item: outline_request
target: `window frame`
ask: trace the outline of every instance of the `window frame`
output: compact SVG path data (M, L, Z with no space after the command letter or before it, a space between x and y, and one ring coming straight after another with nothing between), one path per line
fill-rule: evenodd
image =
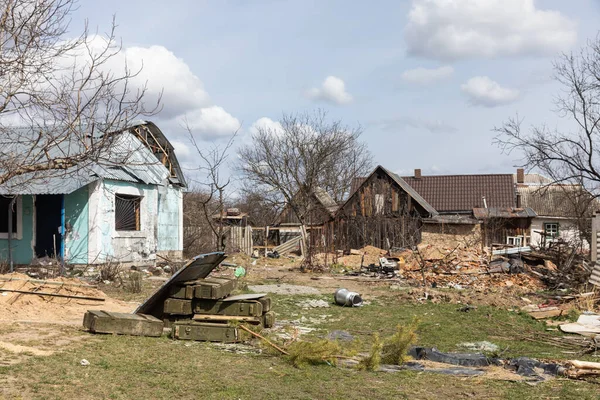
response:
M544 222L543 227L543 233L545 238L548 239L556 239L559 237L560 233L560 224L557 222ZM554 234L550 234L548 233L549 229L547 228L550 226L556 226L555 232Z
M23 232L22 223L22 216L23 212L22 203L22 196L17 196L17 199L15 203L16 207L15 214L16 212L16 218L13 222L17 231L12 233L11 238L19 240L22 239ZM8 232L0 232L0 239L8 239ZM2 197L8 197L7 195Z
M119 235L126 234L135 234L141 232L143 227L142 220L142 208L143 196L137 194L121 193L115 193L114 196L115 207L114 208L114 226L115 230ZM117 200L137 200L136 204L134 207L136 229L119 229L117 222L118 217L117 212Z
M523 247L525 242L525 237L521 235L522 236L507 236L506 243L508 245L510 245L518 247ZM512 239L513 243L510 243ZM518 241L518 245L517 243Z

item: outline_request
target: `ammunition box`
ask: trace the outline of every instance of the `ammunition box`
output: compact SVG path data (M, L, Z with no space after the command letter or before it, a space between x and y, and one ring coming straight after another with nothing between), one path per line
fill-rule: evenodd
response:
M275 322L275 314L273 311L269 311L262 316L263 320L263 327L266 328L270 328L274 326Z
M175 339L186 340L207 341L216 342L233 343L238 341L239 337L237 328L226 324L212 323L184 323L176 322L172 328L172 337Z
M193 310L194 314L208 314L219 315L242 316L261 316L264 311L263 304L258 301L239 301L229 302L217 300L218 301L210 300L198 300L193 301Z
M185 315L189 315L193 314L192 309L192 300L178 299L172 298L168 298L164 303L163 312L166 314Z
M94 310L88 310L84 316L83 324L86 329L93 333L103 333L158 337L162 335L163 327L163 322L157 318L152 316L140 314L119 313L113 312Z

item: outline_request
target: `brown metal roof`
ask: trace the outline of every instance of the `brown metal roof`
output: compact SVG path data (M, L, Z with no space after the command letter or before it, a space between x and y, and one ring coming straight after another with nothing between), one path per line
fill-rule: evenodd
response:
M450 175L422 176L421 178L407 177L401 178L406 182L440 213L464 212L471 213L474 208L482 208L486 206L483 201L484 196L488 207L515 207L515 192L512 174L489 174L487 175Z

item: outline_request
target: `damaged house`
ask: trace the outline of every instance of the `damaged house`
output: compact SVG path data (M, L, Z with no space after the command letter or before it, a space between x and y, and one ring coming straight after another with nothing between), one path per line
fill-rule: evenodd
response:
M352 184L351 194L345 203L341 205L330 225L330 238L335 244L336 249L348 250L352 248L360 248L366 245L372 245L380 248L405 247L418 244L421 240L422 221L437 215L436 209L402 178L381 166L377 166L367 178L355 178Z
M512 174L427 175L422 175L420 169L416 169L414 175L402 178L436 209L438 215L425 221L423 229L423 240L427 242L440 242L451 247L459 243L472 245L477 242L489 246L494 244L516 246L526 246L528 242L528 231L535 214L531 209L517 207L515 188Z
M15 177L0 186L0 258L18 264L30 264L37 258L49 257L63 260L68 264L95 264L113 261L141 264L153 264L158 254L173 259L181 258L183 249L182 230L183 221L182 196L186 183L172 146L158 127L151 122L141 122L120 132L111 133L109 144L101 150L102 162L89 160L67 170L38 172ZM65 143L64 148L53 148L63 155L73 150L74 143Z
M423 176L420 169L416 169L413 176L401 177L379 166L368 178L355 178L352 184L352 195L336 214L335 225L336 242L344 249L347 243L354 247L368 244L383 248L410 246L422 242L449 247L459 244L478 245L496 245L525 246L529 237L529 230L532 220L536 215L532 208L517 208L515 188L512 174L450 175Z
M531 244L537 247L546 247L559 240L569 243L583 250L589 250L591 234L591 222L595 211L600 210L600 206L594 196L578 184L556 184L550 179L538 174L525 174L522 168L514 175L517 193L517 203L524 207L532 208L537 215L532 222L529 234Z
M321 240L327 232L327 225L334 215L338 208L338 204L333 199L326 190L320 187L315 187L308 195L301 197L299 193L295 195L294 204L298 209L294 210L290 204L286 204L275 222L275 227L271 228L270 240L275 243L283 244L293 239L301 236L301 223L297 214L304 216L306 230L310 235L313 245L321 245L323 241Z

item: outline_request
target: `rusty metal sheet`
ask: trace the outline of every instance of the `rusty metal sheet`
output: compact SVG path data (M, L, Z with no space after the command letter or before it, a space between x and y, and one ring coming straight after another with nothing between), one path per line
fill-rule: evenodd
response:
M138 307L134 312L136 314L143 314L152 315L161 319L163 311L163 303L170 293L170 288L178 283L200 279L207 277L226 257L223 252L215 252L213 253L203 254L195 257L183 267L179 270L155 292Z
M473 213L474 217L478 219L497 218L535 218L537 215L534 210L528 207L522 208L500 207L494 207L490 208L474 208Z

